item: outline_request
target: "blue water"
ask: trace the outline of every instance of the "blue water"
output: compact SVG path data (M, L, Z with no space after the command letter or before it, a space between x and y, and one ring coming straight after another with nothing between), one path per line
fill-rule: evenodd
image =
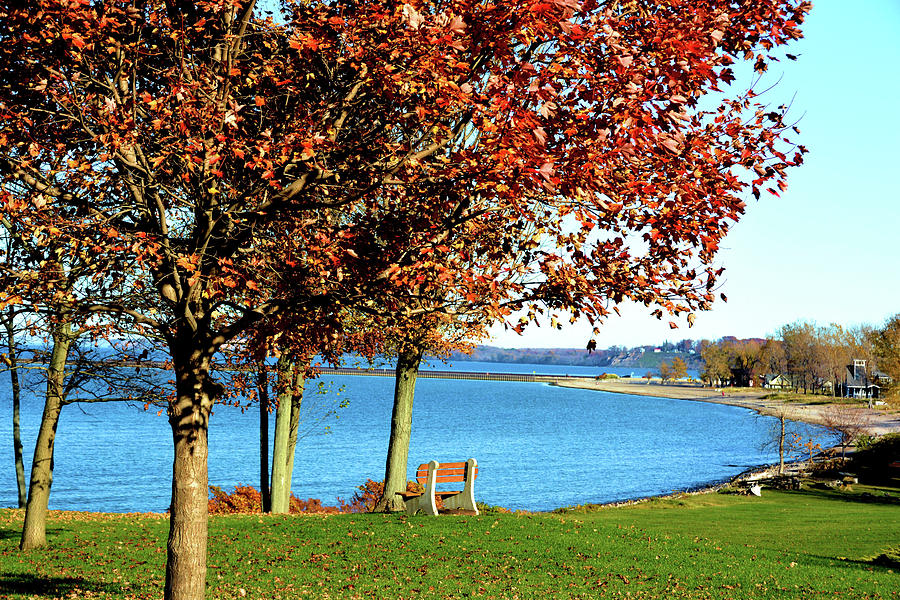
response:
M776 461L776 455L759 449L769 435L774 421L745 409L715 404L563 388L537 383L420 379L417 386L409 464L411 473L422 461L476 458L481 468L476 488L477 500L514 509L543 510L590 502L606 502L671 492L721 480L756 465ZM166 416L117 403L65 406L57 433L55 473L50 503L52 509L107 511L163 511L168 505L171 486L171 436ZM349 497L366 478L382 479L390 422L393 379L385 377L337 376L322 379L331 392L315 394L316 383L310 384L305 402L311 409L332 407L340 397L350 399L325 435L319 426L298 442L293 483L295 495L322 499L328 505ZM238 483L258 485L258 413L219 406L211 419L209 483L227 488ZM5 399L0 411L0 469L0 506L14 506L16 497L11 438L11 406ZM39 400L27 397L23 403L22 431L27 471L43 405ZM483 363L498 371L513 371L518 365ZM0 397L7 397L7 381L0 381ZM828 441L821 430L810 426L808 430Z

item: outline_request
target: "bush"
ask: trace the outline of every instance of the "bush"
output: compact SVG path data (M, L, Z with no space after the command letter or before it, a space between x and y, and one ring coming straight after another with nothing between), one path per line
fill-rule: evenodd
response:
M872 444L877 438L871 435L861 435L856 439L854 444L857 451L864 450L870 448Z
M513 512L505 507L495 505L491 505L476 501L476 506L478 509L479 513L488 515L491 514L509 514Z
M318 499L310 498L302 500L291 494L289 508L290 514L317 514L362 513L371 512L383 494L384 482L369 479L357 488L349 503L338 497L339 506L326 506ZM209 485L210 497L208 501L208 513L213 514L262 513L262 500L260 492L251 486L238 484L232 493L225 492L221 487ZM424 491L424 487L415 481L408 481L407 491L420 493ZM443 509L443 501L437 497L436 502L438 509ZM499 507L488 507L492 509L499 509Z
M253 487L238 484L230 494L217 486L209 486L211 497L208 501L208 510L209 514L253 513L262 511L262 500L260 492Z
M887 548L883 553L869 560L871 563L877 565L893 569L900 568L900 546Z
M351 512L355 513L364 512L372 512L376 504L383 494L384 488L384 481L375 481L371 479L367 479L365 483L357 487L358 492L355 492L345 512ZM412 492L420 493L424 491L424 487L416 481L407 481L407 491ZM438 509L443 507L442 501L439 497L436 502Z
M880 437L869 443L867 447L859 449L851 455L851 461L854 469L858 471L867 481L876 482L883 482L888 481L894 476L889 465L894 462L900 461L900 433L892 433Z
M238 484L232 493L228 493L218 486L209 486L211 496L208 501L208 514L262 513L262 500L261 493L251 486ZM311 498L302 500L292 494L289 501L289 513L294 514L334 514L342 512L352 512L349 506L339 499L340 506L324 506L320 500Z

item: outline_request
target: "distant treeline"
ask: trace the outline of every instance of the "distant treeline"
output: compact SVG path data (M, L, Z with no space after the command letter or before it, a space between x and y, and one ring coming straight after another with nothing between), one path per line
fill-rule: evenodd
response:
M488 346L477 346L471 354L455 353L450 358L454 361L467 361L561 365L570 365L596 367L621 367L658 369L660 363L665 361L670 363L675 356L682 358L689 369L698 369L702 367L700 355L694 352L692 347L687 350L676 349L673 345L665 349L658 347L614 348L595 350L590 353L584 348L527 348L517 349Z

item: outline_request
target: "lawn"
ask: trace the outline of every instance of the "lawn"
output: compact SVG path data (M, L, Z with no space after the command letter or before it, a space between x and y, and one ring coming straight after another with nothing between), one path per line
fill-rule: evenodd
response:
M762 498L712 493L651 501L629 507L574 510L556 514L487 514L477 517L420 517L361 515L275 517L254 515L210 517L208 598L468 598L900 598L900 563L883 556L900 546L900 493L895 489L856 486L850 493L809 487L796 493L765 490ZM49 528L50 548L26 553L16 550L22 511L0 510L0 598L160 598L162 589L167 519L159 515L105 515L81 513L53 513Z

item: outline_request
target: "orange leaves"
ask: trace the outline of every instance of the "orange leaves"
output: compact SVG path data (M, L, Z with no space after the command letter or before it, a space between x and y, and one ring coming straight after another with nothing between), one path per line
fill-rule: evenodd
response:
M123 18L121 26L82 10L78 19L49 18L39 28L24 9L2 51L22 58L9 65L29 64L28 82L45 81L45 104L22 107L24 95L0 88L0 105L11 107L0 119L4 148L18 148L16 158L47 164L64 192L82 194L101 215L80 233L71 223L56 226L118 263L117 272L172 263L200 287L203 300L249 306L263 297L302 303L305 294L329 299L328 317L336 321L360 296L404 324L433 317L443 325L473 309L473 324L499 317L526 298L580 309L587 318L601 318L614 302L631 297L648 305L672 294L699 303L689 283L718 249L727 225L741 211L742 169L758 167L756 189L782 190L785 158L776 119L742 120L754 102L725 91L713 98L708 119L697 107L711 104L705 94L731 76L729 63L746 50L755 60L766 45L792 36L800 19L789 0L746 2L732 19L716 19L737 10L726 0L680 5L647 0L648 19L633 19L575 0L532 0L526 3L455 3L443 13L432 4L402 3L390 11L378 3L364 3L342 12L320 2L298 3L291 19L276 28L260 27L244 40L247 49L226 68L209 58L222 30L213 13L187 30L171 26L166 3L149 4L140 20ZM131 62L128 84L152 80L153 86L138 87L137 107L117 98L105 114L102 101L115 95L95 83L118 69L109 48L147 58ZM72 51L102 48L78 69L98 68L64 89L55 73L70 72ZM48 50L43 29L62 30L74 22L64 59ZM4 214L50 212L31 202L4 199ZM141 151L119 170L104 167L132 147ZM134 196L153 201L131 207L122 193L138 181ZM60 214L79 214L75 206L48 194ZM161 258L135 230L169 251ZM85 145L83 127L101 133ZM51 119L43 111L51 105L62 107Z

